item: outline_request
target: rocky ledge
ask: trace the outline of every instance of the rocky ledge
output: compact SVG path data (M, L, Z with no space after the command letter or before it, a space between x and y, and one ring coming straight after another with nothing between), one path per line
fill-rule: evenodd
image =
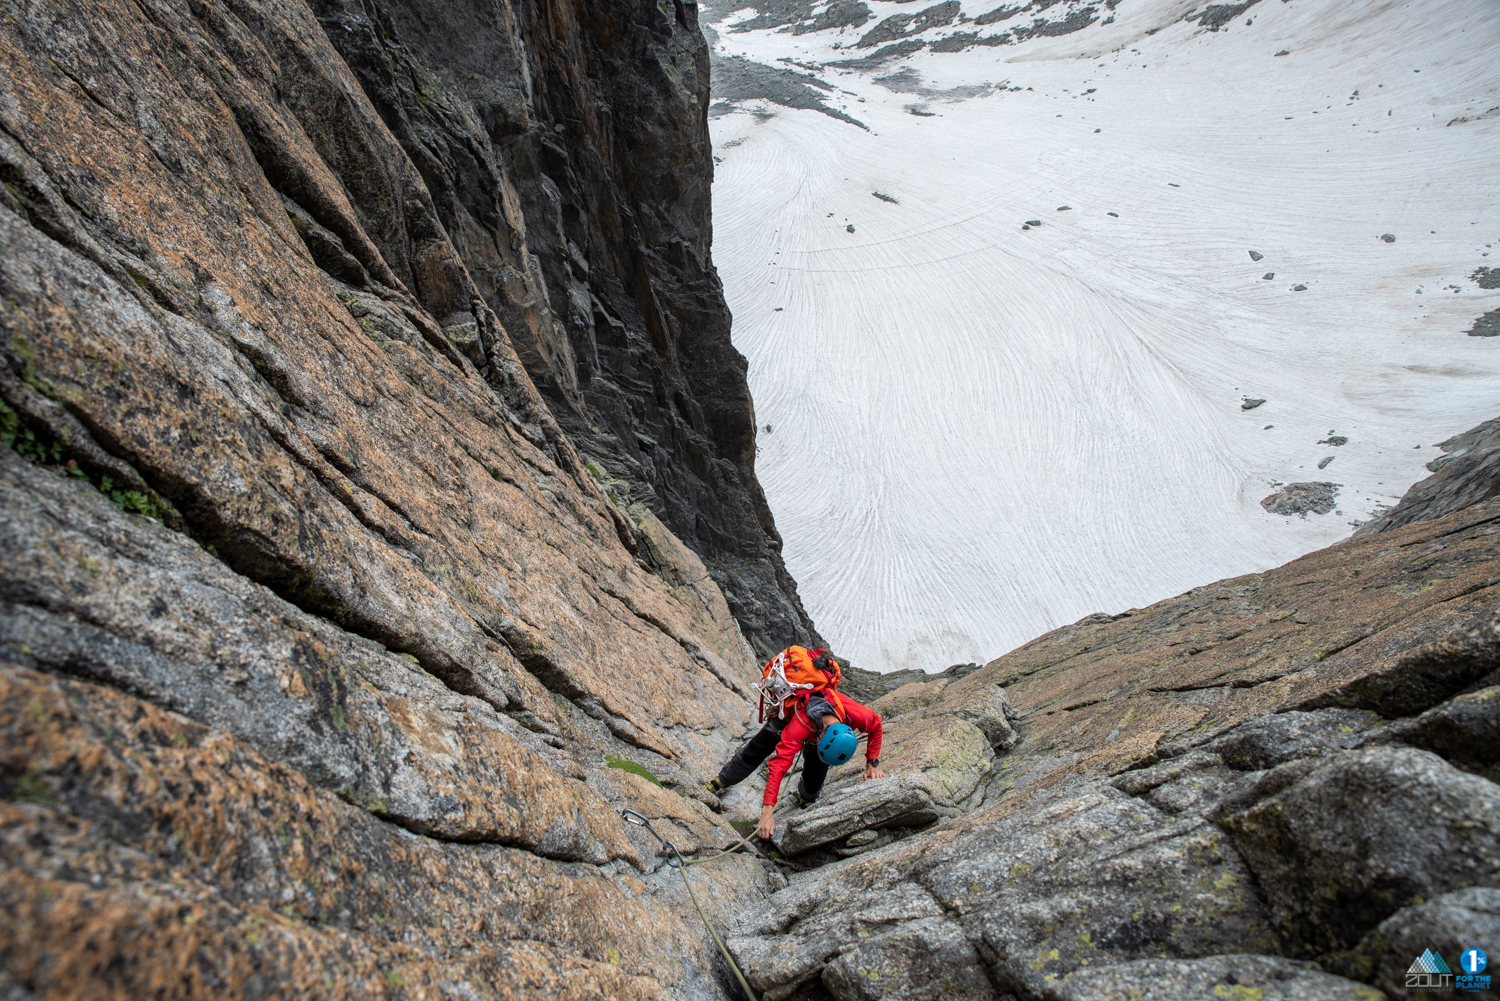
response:
M766 1000L938 998L1056 999L1253 997L1297 1000L1405 997L1407 968L1429 947L1455 964L1459 951L1500 937L1500 511L1494 500L1334 546L1265 573L1220 582L1121 616L1090 616L968 673L908 684L877 702L887 714L887 779L863 784L846 774L813 809L783 809L778 837L790 883L741 917L729 946Z

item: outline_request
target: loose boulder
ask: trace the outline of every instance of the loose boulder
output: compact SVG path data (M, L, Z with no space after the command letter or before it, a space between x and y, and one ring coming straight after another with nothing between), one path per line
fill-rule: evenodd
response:
M1436 755L1412 748L1374 747L1340 754L1248 809L1228 813L1219 820L1249 864L1265 893L1289 952L1306 956L1355 947L1367 931L1401 908L1433 895L1475 885L1492 885L1500 878L1500 786L1456 769Z
M822 845L830 844L865 829L891 826L922 827L958 812L952 808L940 805L934 796L930 781L921 775L894 775L886 778L856 784L831 792L809 809L793 813L784 825L779 825L774 843L783 854L794 855Z
M1363 939L1351 953L1337 957L1327 965L1339 972L1375 984L1396 997L1406 993L1405 976L1414 959L1432 948L1449 963L1455 974L1461 975L1460 957L1465 949L1500 943L1500 888L1472 887L1442 895L1431 901L1404 908L1387 919ZM1467 996L1495 998L1500 994L1492 990L1473 993Z
M1249 1001L1381 1001L1386 996L1373 988L1321 971L1316 964L1266 956L1241 954L1209 957L1190 961L1152 959L1079 971L1050 986L1042 995L1048 1001L1199 1001L1222 998Z

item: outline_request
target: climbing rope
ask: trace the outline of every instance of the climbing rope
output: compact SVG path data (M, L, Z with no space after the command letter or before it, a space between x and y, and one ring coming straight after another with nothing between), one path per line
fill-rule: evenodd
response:
M740 848L747 844L755 834L755 828L752 828L750 832L736 844L714 855L703 858L697 858L685 862L684 866L691 866L711 861L736 852Z
M693 904L704 924L750 1001L758 1001L740 969L731 956L724 942L712 925L697 899L685 872L687 866L713 860L733 852L747 843L755 831L749 833L736 845L716 855L707 858L685 861L677 848L654 829L648 819L636 811L627 809L621 811L622 817L628 823L646 828L669 852L666 863L679 872Z

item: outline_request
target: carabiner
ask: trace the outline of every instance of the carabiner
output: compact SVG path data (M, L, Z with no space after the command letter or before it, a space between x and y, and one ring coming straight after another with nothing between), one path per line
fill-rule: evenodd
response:
M636 826L642 826L655 836L664 848L670 850L671 856L666 857L666 864L673 868L683 868L684 862L678 849L669 841L656 832L648 819L633 809L625 809L620 812L626 822ZM675 861L671 857L675 855Z

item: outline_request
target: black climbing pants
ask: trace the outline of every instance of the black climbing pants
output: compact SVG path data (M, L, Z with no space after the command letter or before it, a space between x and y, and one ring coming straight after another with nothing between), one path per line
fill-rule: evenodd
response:
M780 719L773 716L765 724L731 759L720 771L717 779L725 787L733 786L746 778L773 753L790 718ZM803 768L798 790L799 797L805 802L815 801L826 779L828 767L817 754L815 742L808 742L803 745Z
M721 770L718 776L719 782L726 787L732 786L744 780L773 753L780 740L782 731L791 718L782 719L772 716L764 725L730 760Z
M798 790L798 795L803 803L810 803L816 800L826 779L829 767L818 755L816 742L808 741L802 747L803 768Z

